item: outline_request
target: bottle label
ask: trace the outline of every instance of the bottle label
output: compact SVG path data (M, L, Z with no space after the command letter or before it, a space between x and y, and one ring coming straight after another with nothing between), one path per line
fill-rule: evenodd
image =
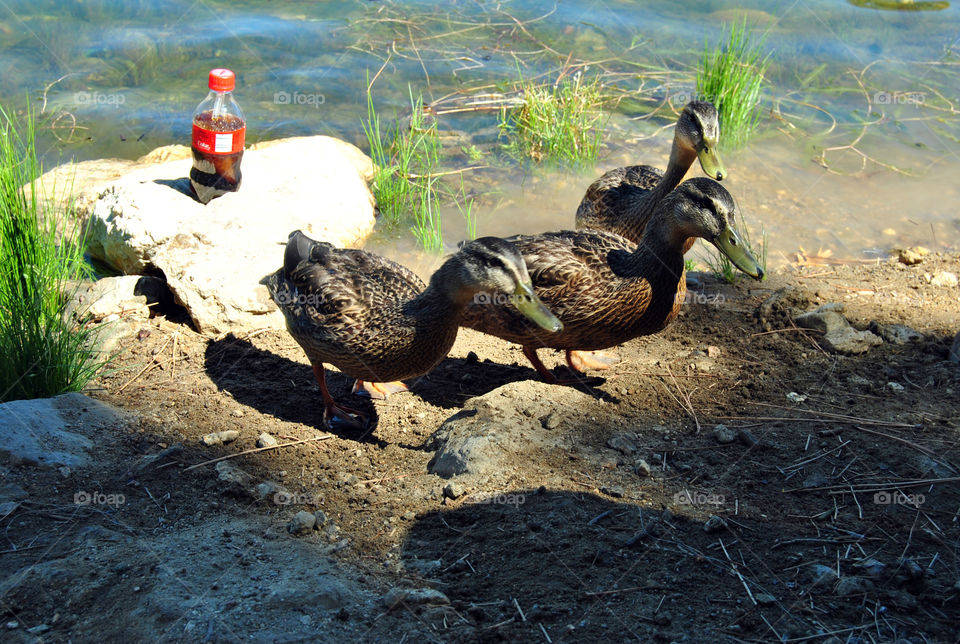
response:
M245 141L245 126L239 129L227 132L219 132L202 128L195 124L193 126L192 143L193 147L202 152L213 154L233 154L243 150Z

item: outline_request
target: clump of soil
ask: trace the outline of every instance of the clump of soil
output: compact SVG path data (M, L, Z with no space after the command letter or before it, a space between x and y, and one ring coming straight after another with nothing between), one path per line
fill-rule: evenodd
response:
M349 396L349 380L333 371L329 378L335 397L371 413L372 428L365 432L324 429L317 387L302 351L285 332L210 340L162 316L149 321L98 381L93 396L136 414L135 423L98 437L98 466L73 472L9 466L3 484L21 486L26 498L3 517L5 581L0 586L8 636L25 641L139 637L171 640L472 641L835 641L952 641L960 614L958 401L960 368L947 357L960 317L958 289L932 285L926 277L957 266L958 256L929 255L918 267L896 263L787 269L761 285L724 286L701 274L681 317L663 333L616 348L622 361L592 386L545 388L514 346L464 330L448 359L404 393L377 404ZM920 334L904 344L886 342L858 356L835 355L819 346L815 332L792 324L794 315L829 302L842 303L844 316L858 329L904 323ZM430 472L431 461L449 435L484 426L499 451L483 472L446 479ZM77 491L124 495L123 504L74 505ZM254 449L265 432L287 446L200 464ZM233 429L239 434L233 442L205 447L200 437ZM540 352L560 373L562 355ZM165 451L161 460L145 464L142 458Z

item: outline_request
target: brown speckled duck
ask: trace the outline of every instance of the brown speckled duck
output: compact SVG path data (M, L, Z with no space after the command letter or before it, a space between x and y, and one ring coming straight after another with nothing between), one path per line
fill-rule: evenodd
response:
M600 231L564 231L507 238L521 252L540 300L563 322L563 330L549 334L531 324L513 309L493 303L470 303L465 310L462 325L519 344L544 381L557 382L535 353L540 348L566 349L569 364L571 350L596 350L615 346L638 336L657 333L677 316L685 295L684 249L689 239L700 236L723 252L739 269L759 280L764 272L729 224L735 214L734 200L720 184L706 177L687 180L662 200L647 225L639 244L612 233Z
M285 317L288 330L304 350L311 363L323 397L325 423L335 416L354 426L360 426L352 417L366 418L364 413L337 405L326 387L324 363L329 363L358 380L353 389L380 399L407 387L398 381L426 373L444 358L455 341L463 308L480 292L504 294L511 297L492 298L513 303L504 305L548 334L561 328L559 321L538 301L519 251L508 242L491 236L467 242L434 273L426 286L412 271L386 258L362 250L340 249L295 231L289 235L282 268L262 280Z
M676 124L673 145L666 172L647 165L620 167L607 172L589 186L578 208L576 216L576 228L598 230L616 233L638 244L644 228L660 201L679 184L693 163L698 158L705 175L721 181L726 175L717 150L720 133L717 110L710 102L692 101L684 107Z

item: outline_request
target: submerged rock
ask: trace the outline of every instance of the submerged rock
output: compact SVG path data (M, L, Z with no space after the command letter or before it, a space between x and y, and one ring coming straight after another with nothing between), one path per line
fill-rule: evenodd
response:
M161 271L177 303L185 307L199 331L209 335L268 327L282 328L284 321L259 280L282 265L282 246L291 230L300 229L312 237L341 246L360 246L374 227L374 201L366 183L372 168L371 161L356 147L331 137L317 136L281 140L251 147L243 157L243 184L238 192L224 195L204 206L191 197L188 176L191 165L189 158L143 165L106 184L87 189L97 196L80 198L80 215L88 217L89 249L94 257L127 274Z

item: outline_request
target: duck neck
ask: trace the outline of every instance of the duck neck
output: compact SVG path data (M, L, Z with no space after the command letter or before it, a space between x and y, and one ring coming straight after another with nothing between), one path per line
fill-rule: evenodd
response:
M637 196L629 208L625 220L630 229L624 236L634 240L639 240L642 236L644 229L653 216L662 200L675 188L679 185L696 158L696 153L680 142L679 137L675 135L669 161L665 172L657 183L652 189Z
M407 310L408 314L421 319L424 323L442 325L447 324L451 320L458 320L463 310L471 300L475 293L474 289L465 287L461 266L455 258L451 258L444 263L431 277L427 288L409 303Z
M688 236L671 226L671 212L662 205L648 223L638 244L637 249L633 254L633 258L641 275L645 277L651 282L657 281L665 283L683 280L685 248Z

